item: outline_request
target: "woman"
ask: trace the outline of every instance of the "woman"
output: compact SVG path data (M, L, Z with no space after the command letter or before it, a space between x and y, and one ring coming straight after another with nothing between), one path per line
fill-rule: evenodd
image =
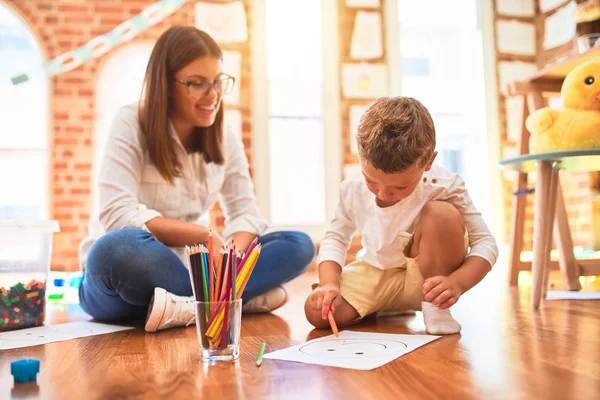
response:
M95 318L108 321L137 320L146 316L146 330L150 332L193 323L194 315L191 286L182 247L189 244L207 242L209 232L207 214L219 195L226 221L225 241L244 251L258 235L263 250L244 292L244 312L269 312L283 305L287 296L281 284L297 277L307 268L314 255L314 246L308 235L298 232L276 232L263 235L268 225L259 215L242 142L238 135L223 131L222 96L232 89L235 80L222 71L222 52L209 35L192 27L173 27L162 34L152 52L146 73L141 104L123 107L113 123L102 163L99 179L99 219L92 227L91 237L81 245L81 256L85 262L85 272L80 291L80 299L83 309ZM221 247L224 241L214 231L215 250Z

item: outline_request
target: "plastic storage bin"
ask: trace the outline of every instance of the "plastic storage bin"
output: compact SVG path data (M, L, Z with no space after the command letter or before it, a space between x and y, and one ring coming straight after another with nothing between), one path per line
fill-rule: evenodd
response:
M50 265L52 250L52 234L59 231L59 225L57 221L31 221L1 220L0 225L0 331L5 331L42 325L45 317L45 296L46 282Z

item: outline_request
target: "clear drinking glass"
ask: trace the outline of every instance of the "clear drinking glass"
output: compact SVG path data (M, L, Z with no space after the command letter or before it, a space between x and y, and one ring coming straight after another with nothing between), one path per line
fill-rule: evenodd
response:
M228 361L232 361L239 358L239 349L241 326L242 304L242 299L232 300L234 301L212 302L195 302L196 318L196 325L201 359L205 362Z

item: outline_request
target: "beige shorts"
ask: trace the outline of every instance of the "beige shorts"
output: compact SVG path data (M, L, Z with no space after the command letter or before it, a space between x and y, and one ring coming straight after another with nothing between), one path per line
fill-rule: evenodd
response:
M421 303L423 299L422 287L424 280L419 269L418 258L409 258L412 242L412 238L403 250L407 261L405 268L395 268L383 270L372 266L362 261L355 261L344 267L341 276L341 295L347 302L355 308L361 318L377 312L393 312L409 310L421 310ZM468 234L465 228L464 242L466 253L469 243Z

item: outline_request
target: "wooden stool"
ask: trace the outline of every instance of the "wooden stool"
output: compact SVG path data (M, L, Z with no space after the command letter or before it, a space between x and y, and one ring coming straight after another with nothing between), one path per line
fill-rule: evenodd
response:
M550 269L550 253L552 245L552 235L553 229L555 234L554 238L560 253L561 269L567 290L577 290L581 288L578 280L578 276L600 275L600 260L575 260L570 230L568 224L564 201L559 182L559 170L583 172L600 171L600 149L591 149L548 153L528 154L504 160L499 164L505 169L517 170L521 176L537 170L537 179L535 193L534 224L533 259L531 268L532 272L532 287L531 302L535 310L540 306L541 297L545 297L548 284L548 277ZM512 249L513 259L514 264L516 255L520 253L522 246L522 235L520 246ZM513 276L517 276L519 269L515 270L515 265L511 263L511 283ZM512 221L517 225L524 223L524 215L520 215L521 221ZM519 259L518 264L523 264Z

